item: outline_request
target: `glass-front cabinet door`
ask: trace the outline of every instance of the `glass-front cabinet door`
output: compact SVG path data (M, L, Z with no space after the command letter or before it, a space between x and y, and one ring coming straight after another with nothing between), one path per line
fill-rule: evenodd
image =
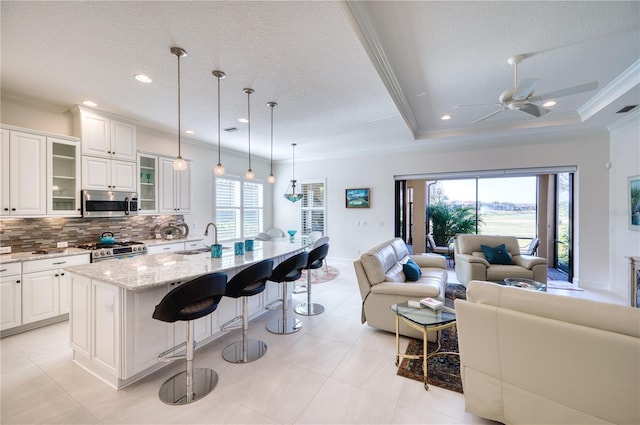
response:
M139 214L154 214L158 212L158 207L157 203L158 195L157 177L158 163L158 157L156 156L143 154L138 154L139 174L139 188L138 192L139 200Z
M79 151L80 145L78 141L53 138L47 136L48 160L48 178L47 215L79 216L81 214L80 207L80 162Z

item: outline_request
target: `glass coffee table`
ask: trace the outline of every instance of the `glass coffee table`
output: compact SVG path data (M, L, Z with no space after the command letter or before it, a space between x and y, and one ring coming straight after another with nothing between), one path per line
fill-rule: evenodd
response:
M410 306L408 302L391 305L391 309L396 315L396 366L399 366L399 357L411 359L422 359L423 363L424 385L425 389L428 389L427 376L428 378L427 363L427 359L435 355L448 354L452 354L459 355L459 353L440 351L441 346L439 337L437 340L437 349L428 355L428 345L427 341L428 333L441 330L452 327L456 324L456 319L455 312L452 308L445 306L438 310L434 310L424 306ZM401 322L423 333L423 353L419 355L415 355L405 354L400 352L399 342L400 338L399 329Z

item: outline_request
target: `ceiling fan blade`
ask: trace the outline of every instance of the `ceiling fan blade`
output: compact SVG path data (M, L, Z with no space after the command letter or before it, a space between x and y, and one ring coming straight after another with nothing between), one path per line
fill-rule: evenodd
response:
M546 114L546 113L550 112L550 110L532 103L526 103L521 107L518 109L522 111L537 117L541 117L541 116Z
M499 109L481 117L470 123L470 125L473 125L477 123L485 120L504 111L506 109L504 108L500 109Z
M571 95L593 90L597 89L598 85L598 81L593 81L588 83L587 83L551 92L530 98L529 101L534 102Z
M469 107L480 107L495 106L499 106L502 104L498 103L492 103L490 104L470 104L456 105L452 107L455 109Z
M532 93L535 86L539 80L534 78L523 78L519 80L517 85L512 96L513 100L525 100Z

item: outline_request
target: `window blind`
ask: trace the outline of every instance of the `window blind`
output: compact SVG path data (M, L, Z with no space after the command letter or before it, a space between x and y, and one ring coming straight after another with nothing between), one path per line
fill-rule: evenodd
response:
M301 193L303 194L301 210L301 220L300 225L302 234L307 235L313 231L318 231L325 235L326 233L326 213L325 206L326 202L325 195L325 183L320 181L301 182Z

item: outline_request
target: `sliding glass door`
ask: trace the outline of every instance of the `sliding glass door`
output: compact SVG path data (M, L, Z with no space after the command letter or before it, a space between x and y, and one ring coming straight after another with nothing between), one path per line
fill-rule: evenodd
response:
M573 208L572 196L573 184L573 173L560 173L556 175L555 184L555 204L556 208L555 215L555 232L554 237L555 251L553 267L567 274L567 281L571 282L573 277L572 266L572 244L573 228L572 224Z

